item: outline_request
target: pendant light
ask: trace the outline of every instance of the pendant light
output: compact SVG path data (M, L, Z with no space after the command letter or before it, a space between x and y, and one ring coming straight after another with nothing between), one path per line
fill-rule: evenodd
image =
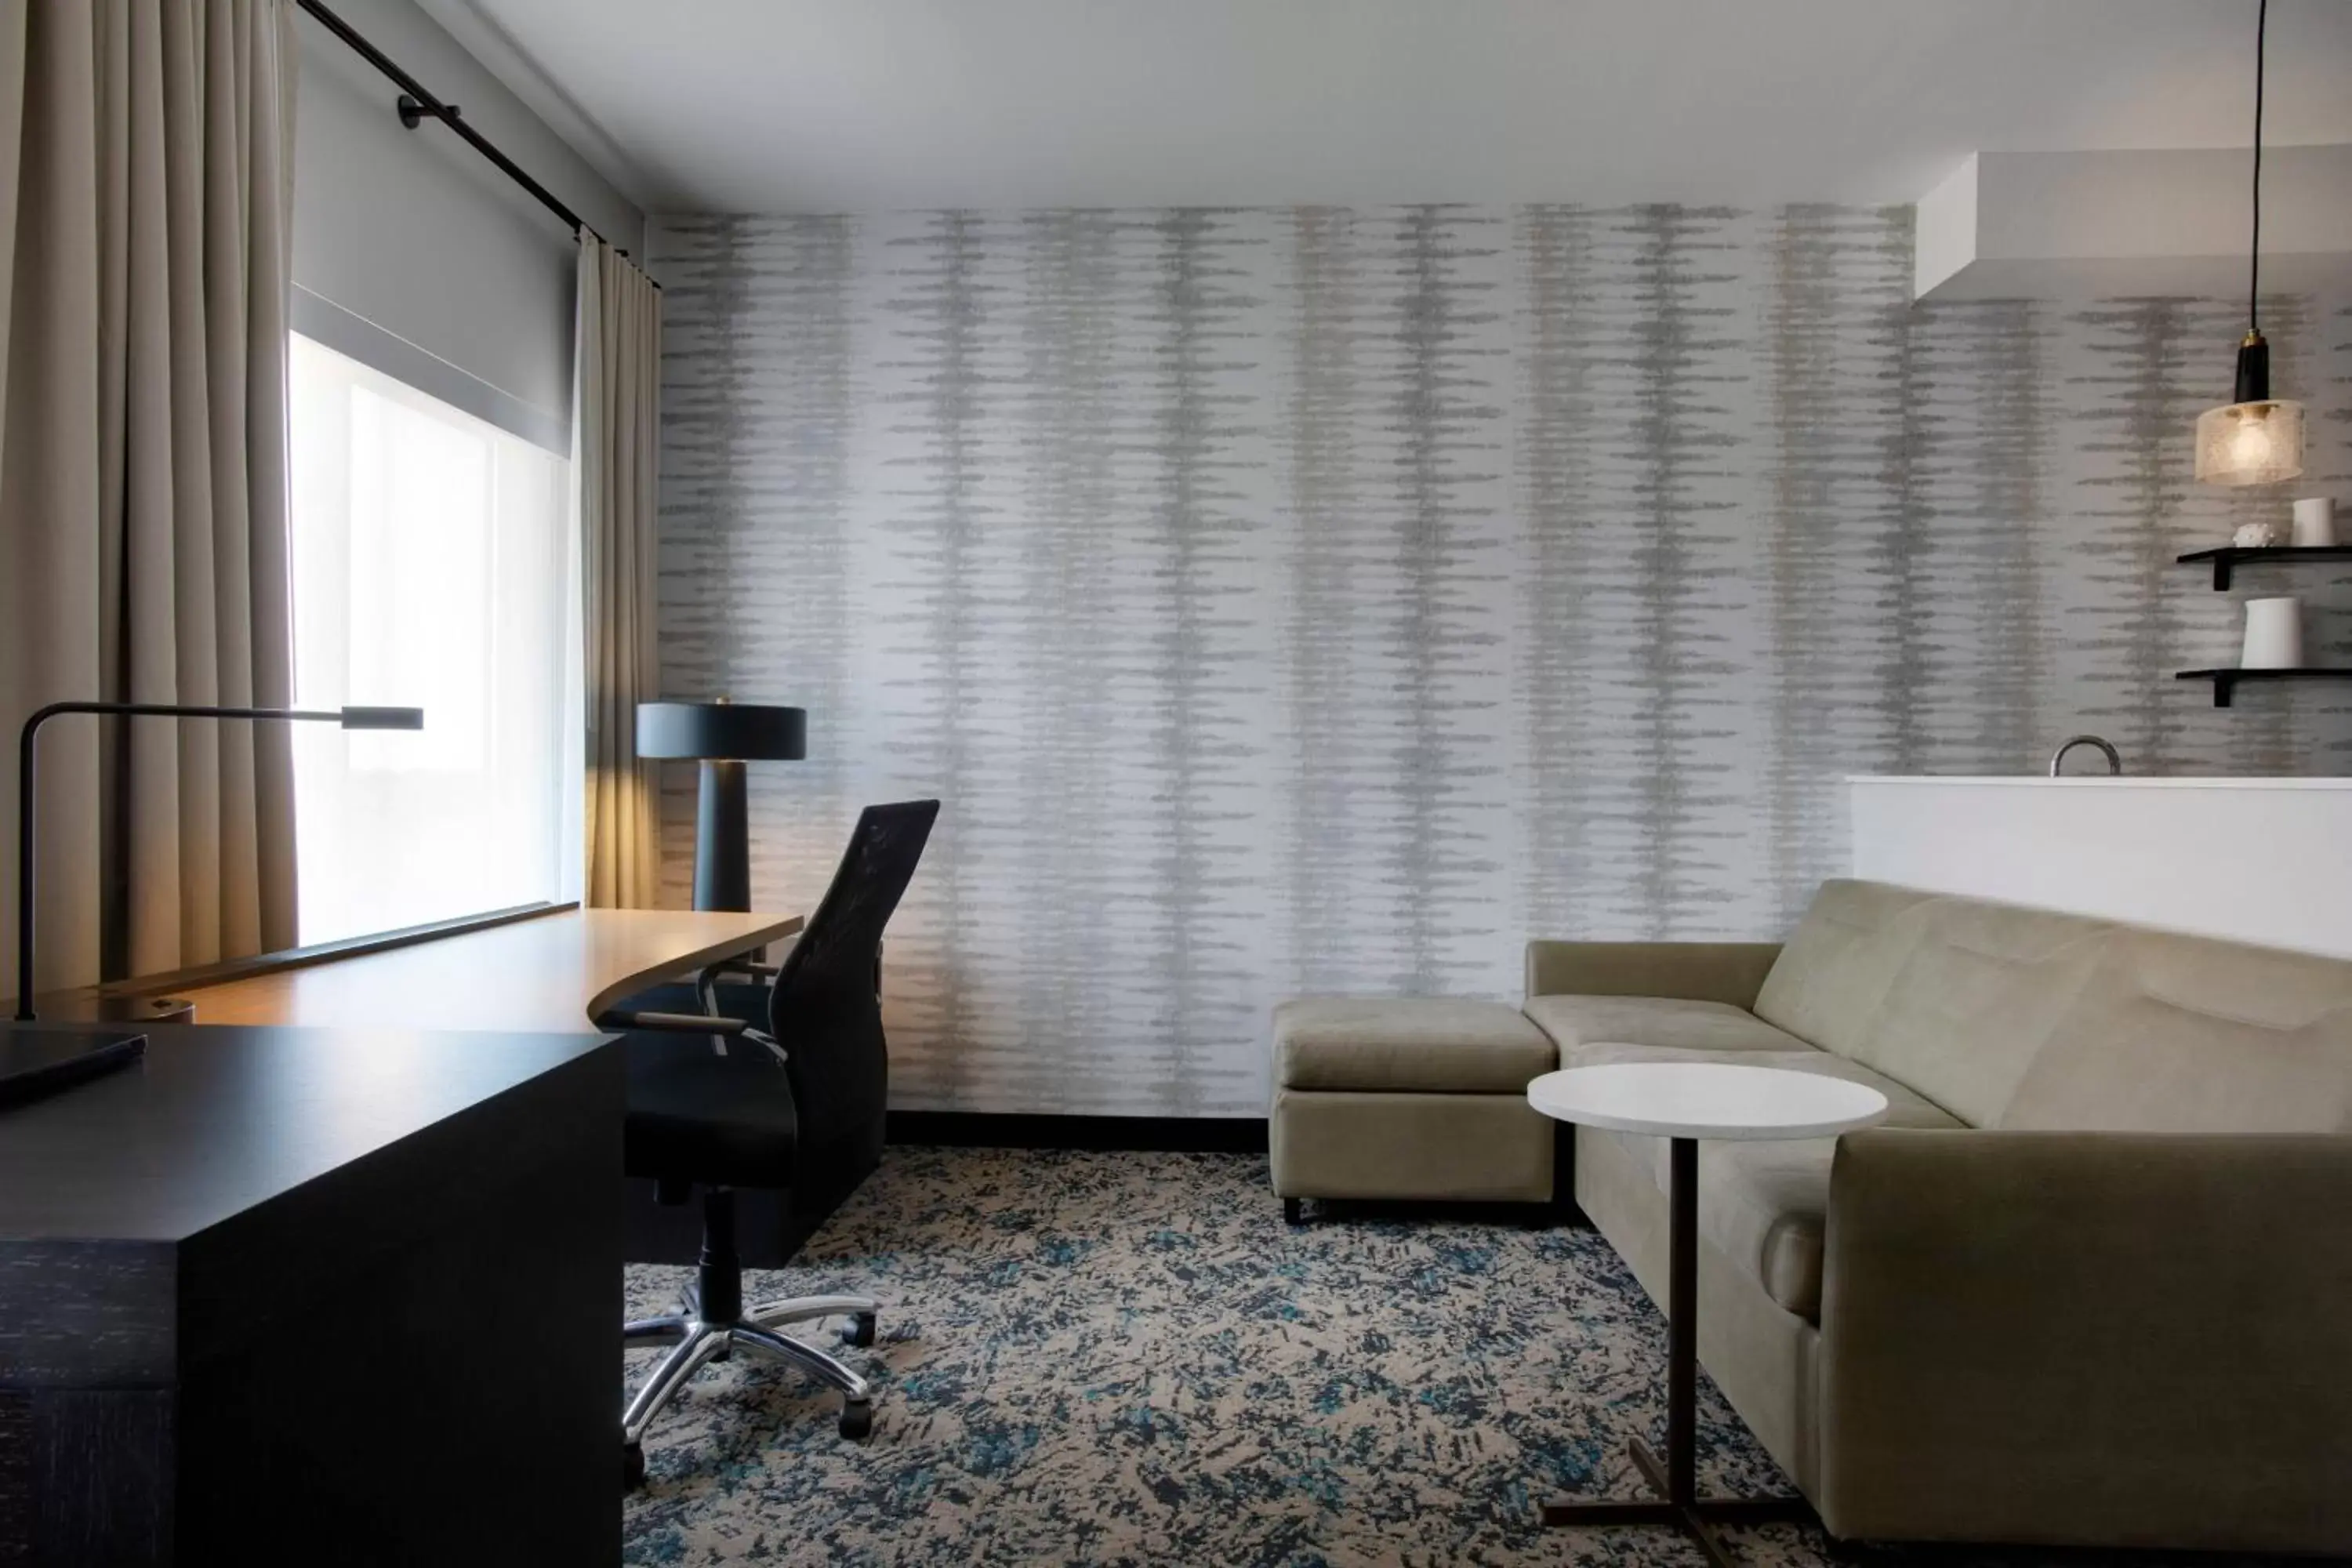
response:
M2258 16L2252 197L2252 238L2250 268L2249 329L2238 350L2232 403L2200 414L2196 426L2195 478L2201 482L2235 487L2278 482L2299 477L2303 470L2303 407L2297 402L2271 399L2268 346L2258 326L2262 123L2267 0L2261 0Z

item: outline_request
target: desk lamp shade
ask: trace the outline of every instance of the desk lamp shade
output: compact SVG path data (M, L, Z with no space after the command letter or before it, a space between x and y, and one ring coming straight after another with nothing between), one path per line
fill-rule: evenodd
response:
M699 761L700 769L693 904L698 910L749 910L748 805L744 765L747 761L795 761L805 759L805 710L796 707L718 702L656 701L637 705L636 751L643 759Z
M345 730L421 730L424 726L423 710L415 708L356 706L345 705L333 715Z

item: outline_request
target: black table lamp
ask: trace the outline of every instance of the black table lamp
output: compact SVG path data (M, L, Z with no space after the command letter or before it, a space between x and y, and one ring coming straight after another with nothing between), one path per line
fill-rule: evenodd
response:
M133 703L68 701L44 706L28 717L21 731L19 764L16 995L14 1023L0 1034L0 1105L37 1096L135 1059L144 1051L144 1037L79 1030L32 1030L22 1026L34 1021L36 811L37 731L47 720L64 713L270 721L334 721L354 730L420 730L424 722L421 709L353 706L320 710Z
M794 707L732 703L723 700L710 702L644 701L637 706L636 753L643 759L699 761L700 766L693 906L698 910L747 910L751 909L745 761L802 761L805 756L805 710Z

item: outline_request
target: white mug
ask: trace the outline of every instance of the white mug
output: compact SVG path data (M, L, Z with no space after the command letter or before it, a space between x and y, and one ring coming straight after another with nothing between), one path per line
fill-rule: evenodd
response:
M2293 596L2248 599L2241 665L2242 668L2290 668L2299 667L2302 661L2302 637L2298 600Z
M2292 541L2293 546L2305 548L2333 546L2336 542L2333 515L2333 498L2320 497L2294 500Z

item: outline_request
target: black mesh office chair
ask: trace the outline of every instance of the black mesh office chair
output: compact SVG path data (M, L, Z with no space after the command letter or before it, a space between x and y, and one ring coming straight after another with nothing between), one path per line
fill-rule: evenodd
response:
M738 1347L774 1355L803 1368L843 1392L840 1433L855 1441L871 1430L871 1394L866 1381L824 1350L781 1331L783 1325L836 1316L850 1320L842 1337L858 1347L872 1343L877 1303L864 1297L809 1297L742 1309L733 1189L744 1186L790 1189L794 1205L835 1206L880 1162L888 1068L878 998L878 957L884 930L915 871L940 805L933 800L867 807L862 814L828 891L779 965L766 992L767 1030L719 1013L714 974L698 978L702 1014L614 1010L598 1022L630 1033L625 1163L628 1175L654 1179L662 1203L683 1203L702 1188L703 1241L695 1291L677 1312L625 1325L625 1342L674 1347L627 1404L622 1427L631 1485L643 1479L642 1435L651 1420L704 1363Z

